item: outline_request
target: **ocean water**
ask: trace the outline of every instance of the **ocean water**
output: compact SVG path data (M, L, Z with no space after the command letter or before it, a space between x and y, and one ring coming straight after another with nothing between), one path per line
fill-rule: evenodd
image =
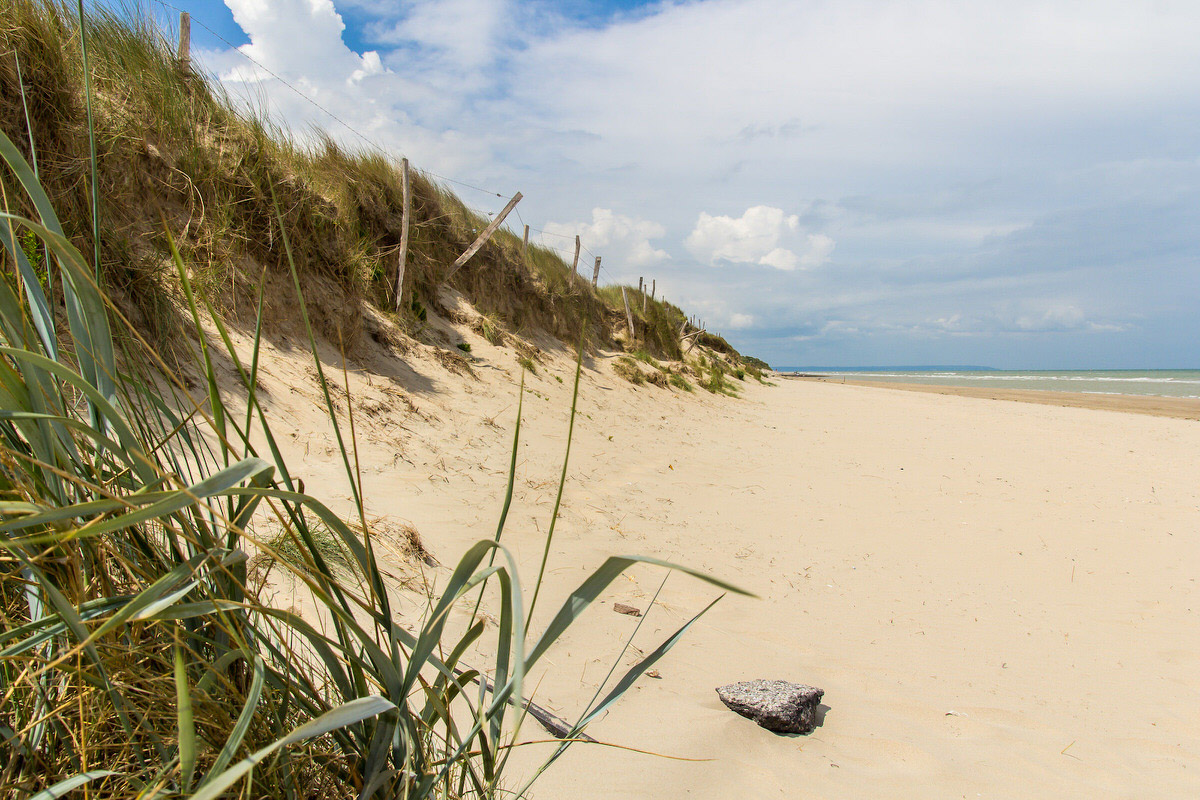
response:
M1200 370L1100 370L1076 371L988 370L827 370L805 369L804 373L866 381L919 383L938 385L1041 390L1109 394L1143 395L1190 398L1200 398Z

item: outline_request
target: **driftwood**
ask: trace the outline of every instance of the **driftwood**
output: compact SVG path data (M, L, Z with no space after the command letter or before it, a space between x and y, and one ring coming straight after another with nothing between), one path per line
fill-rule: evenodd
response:
M567 739L573 726L544 708L524 698L510 698L508 702L515 705L519 704L552 735L559 739ZM595 739L582 732L577 732L571 739L595 743ZM493 692L494 688L487 678L480 675L478 679L486 691Z

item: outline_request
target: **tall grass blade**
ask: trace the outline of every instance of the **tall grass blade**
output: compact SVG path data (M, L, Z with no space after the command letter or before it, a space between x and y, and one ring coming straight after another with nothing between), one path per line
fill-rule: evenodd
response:
M199 785L202 788L225 770L241 745L257 710L262 693L265 677L265 665L262 657L255 655L253 665L253 677L242 708L236 721L224 745L215 760L211 768Z
M77 774L31 796L28 800L55 800L62 797L94 780L105 777L122 774L111 770L96 770Z
M207 782L205 786L193 795L193 800L214 800L257 765L277 750L306 739L313 738L376 716L396 708L395 704L379 696L369 696L347 702L296 728L288 735L257 751Z
M87 18L85 14L83 0L77 0L80 41L83 65L84 87L86 104L91 176L92 236L93 240L95 280L98 286L101 282L100 267L100 200L98 180L98 161L95 134L95 124L93 112L93 101L91 81L91 69L89 61L88 32Z
M174 672L177 707L177 722L180 769L180 789L185 793L190 791L197 760L195 724L186 666L181 648L177 644L174 649Z

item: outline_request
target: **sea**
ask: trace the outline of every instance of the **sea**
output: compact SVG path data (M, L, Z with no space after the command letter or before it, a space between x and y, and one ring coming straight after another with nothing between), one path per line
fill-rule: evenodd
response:
M934 385L1043 390L1101 394L1142 395L1200 399L1200 370L998 370L983 368L950 368L938 367L904 368L798 367L794 368L779 368L779 371L868 381L930 384Z

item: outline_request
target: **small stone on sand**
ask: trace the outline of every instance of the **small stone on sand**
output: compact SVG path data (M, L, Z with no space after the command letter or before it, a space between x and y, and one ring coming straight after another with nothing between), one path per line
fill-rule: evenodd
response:
M733 711L754 721L762 727L777 733L808 733L815 729L817 722L817 708L824 693L821 689L781 680L759 680L736 683L720 687L716 690L722 702Z

